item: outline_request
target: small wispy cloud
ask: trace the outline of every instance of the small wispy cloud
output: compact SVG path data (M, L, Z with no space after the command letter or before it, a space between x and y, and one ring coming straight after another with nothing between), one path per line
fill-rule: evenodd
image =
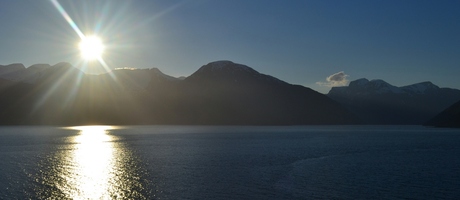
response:
M344 86L348 85L349 81L347 78L349 76L342 71L331 75L326 78L326 82L316 82L317 85L329 87L333 87Z

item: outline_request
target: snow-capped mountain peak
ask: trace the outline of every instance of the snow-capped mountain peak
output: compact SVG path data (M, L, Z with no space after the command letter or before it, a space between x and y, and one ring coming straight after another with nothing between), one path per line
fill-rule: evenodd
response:
M374 80L372 80L367 84L367 88L372 89L376 92L375 93L381 94L386 93L404 93L404 91L399 88L388 83L382 80L378 79Z
M349 86L352 87L363 87L370 82L369 81L369 80L365 78L360 78L362 79L358 79L354 81L350 82Z
M361 94L375 94L394 93L404 93L404 91L399 88L379 79L369 81L368 79L363 78L350 82L348 88ZM335 89L334 92L338 92L343 91L343 93L346 89L339 90Z
M333 87L329 93L333 95L338 94L351 94L353 93L362 95L369 94L385 94L389 93L398 94L424 94L428 91L439 90L440 88L434 84L428 81L401 87L394 86L382 80L378 79L373 80L369 81L368 79L362 78L350 82L349 86L341 87Z
M423 82L406 86L400 88L406 92L410 93L419 94L424 94L426 91L431 90L435 90L440 89L438 86L428 81L424 82Z

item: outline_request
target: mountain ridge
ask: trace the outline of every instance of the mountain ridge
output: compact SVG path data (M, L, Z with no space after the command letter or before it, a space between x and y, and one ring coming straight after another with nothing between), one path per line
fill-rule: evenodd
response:
M448 88L441 88L429 81L422 82L400 87L394 86L382 80L376 80L358 79L349 83L349 86L337 87L332 88L327 95L341 104L364 120L369 124L414 124L421 125L449 106L460 99L460 90Z
M395 93L404 93L419 94L423 94L426 90L435 89L442 89L440 87L434 84L430 81L425 81L404 86L398 87L390 84L383 80L379 79L369 80L365 78L361 78L350 82L349 86L333 87L330 89L329 94L333 95L338 92L338 93L343 92L343 89L346 88L363 91L363 89L369 90L368 93L372 94ZM447 89L452 89L451 87Z
M8 81L18 86L6 86L4 90L0 90L0 124L55 125L108 124L165 124L198 125L297 125L320 124L354 124L358 123L355 117L336 102L322 94L302 86L289 84L274 77L260 73L247 66L227 61L218 61L206 64L190 76L183 79L176 78L163 74L159 69L121 70L114 70L110 73L95 75L88 75L66 63L61 63L51 66L44 65L40 76L34 82L20 81Z

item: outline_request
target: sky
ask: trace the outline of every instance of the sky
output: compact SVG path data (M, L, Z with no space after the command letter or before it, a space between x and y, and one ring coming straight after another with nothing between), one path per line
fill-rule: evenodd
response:
M441 87L460 88L460 11L460 0L429 1L423 0L279 0L137 0L83 1L61 0L57 1L83 35L98 35L106 47L102 57L106 67L110 69L127 67L134 68L158 68L164 73L175 77L188 76L207 63L219 60L227 60L246 65L262 73L276 77L289 83L302 85L326 94L332 86L341 86L359 78L382 79L396 86L402 86L429 80ZM26 67L39 63L55 64L59 62L67 62L89 73L101 73L106 68L97 61L83 61L77 46L81 39L76 30L50 0L19 0L15 1L0 1L0 65L23 63Z

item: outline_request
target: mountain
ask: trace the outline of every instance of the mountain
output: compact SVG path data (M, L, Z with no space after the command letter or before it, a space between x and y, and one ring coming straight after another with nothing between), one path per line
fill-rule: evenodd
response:
M182 84L183 93L180 93L190 100L181 104L187 108L184 114L186 120L192 119L196 123L212 122L214 124L280 124L284 125L305 124L333 124L354 123L354 118L343 108L338 104L324 95L305 87L297 85L292 85L273 77L258 72L247 66L227 61L221 61L217 62L213 62L203 66L197 71L185 79Z
M12 64L4 66L0 65L0 78L7 80L22 82L26 82L33 83L38 80L42 74L43 76L43 71L51 67L50 65L46 64L36 64L31 66L27 68L22 64Z
M356 123L355 117L351 115L340 105L324 95L305 87L286 83L271 76L262 74L247 66L227 61L217 61L203 66L194 73L182 80L169 81L165 78L158 77L152 81L148 88L149 94L155 94L151 105L162 105L156 107L151 111L162 113L155 121L159 121L163 123L187 124L242 125L286 125L309 124L343 124Z
M349 86L339 87L334 87L328 92L327 96L335 100L340 103L361 119L368 124L422 124L432 118L437 114L460 99L460 90L447 88L441 88L430 82L424 82L401 87L394 86L382 80L368 80L363 78L350 82Z
M423 125L431 126L442 127L451 127L460 128L460 101L459 101L454 104L443 111L432 119Z
M0 124L10 125L17 124L44 125L110 124L185 124L208 125L294 125L317 124L357 124L357 119L338 103L324 95L305 87L290 84L268 75L262 74L247 66L227 61L216 61L203 66L190 76L183 78L174 78L163 73L158 69L121 69L98 75L86 74L66 63L59 63L55 65L36 65L26 68L16 65L7 69L0 65Z

